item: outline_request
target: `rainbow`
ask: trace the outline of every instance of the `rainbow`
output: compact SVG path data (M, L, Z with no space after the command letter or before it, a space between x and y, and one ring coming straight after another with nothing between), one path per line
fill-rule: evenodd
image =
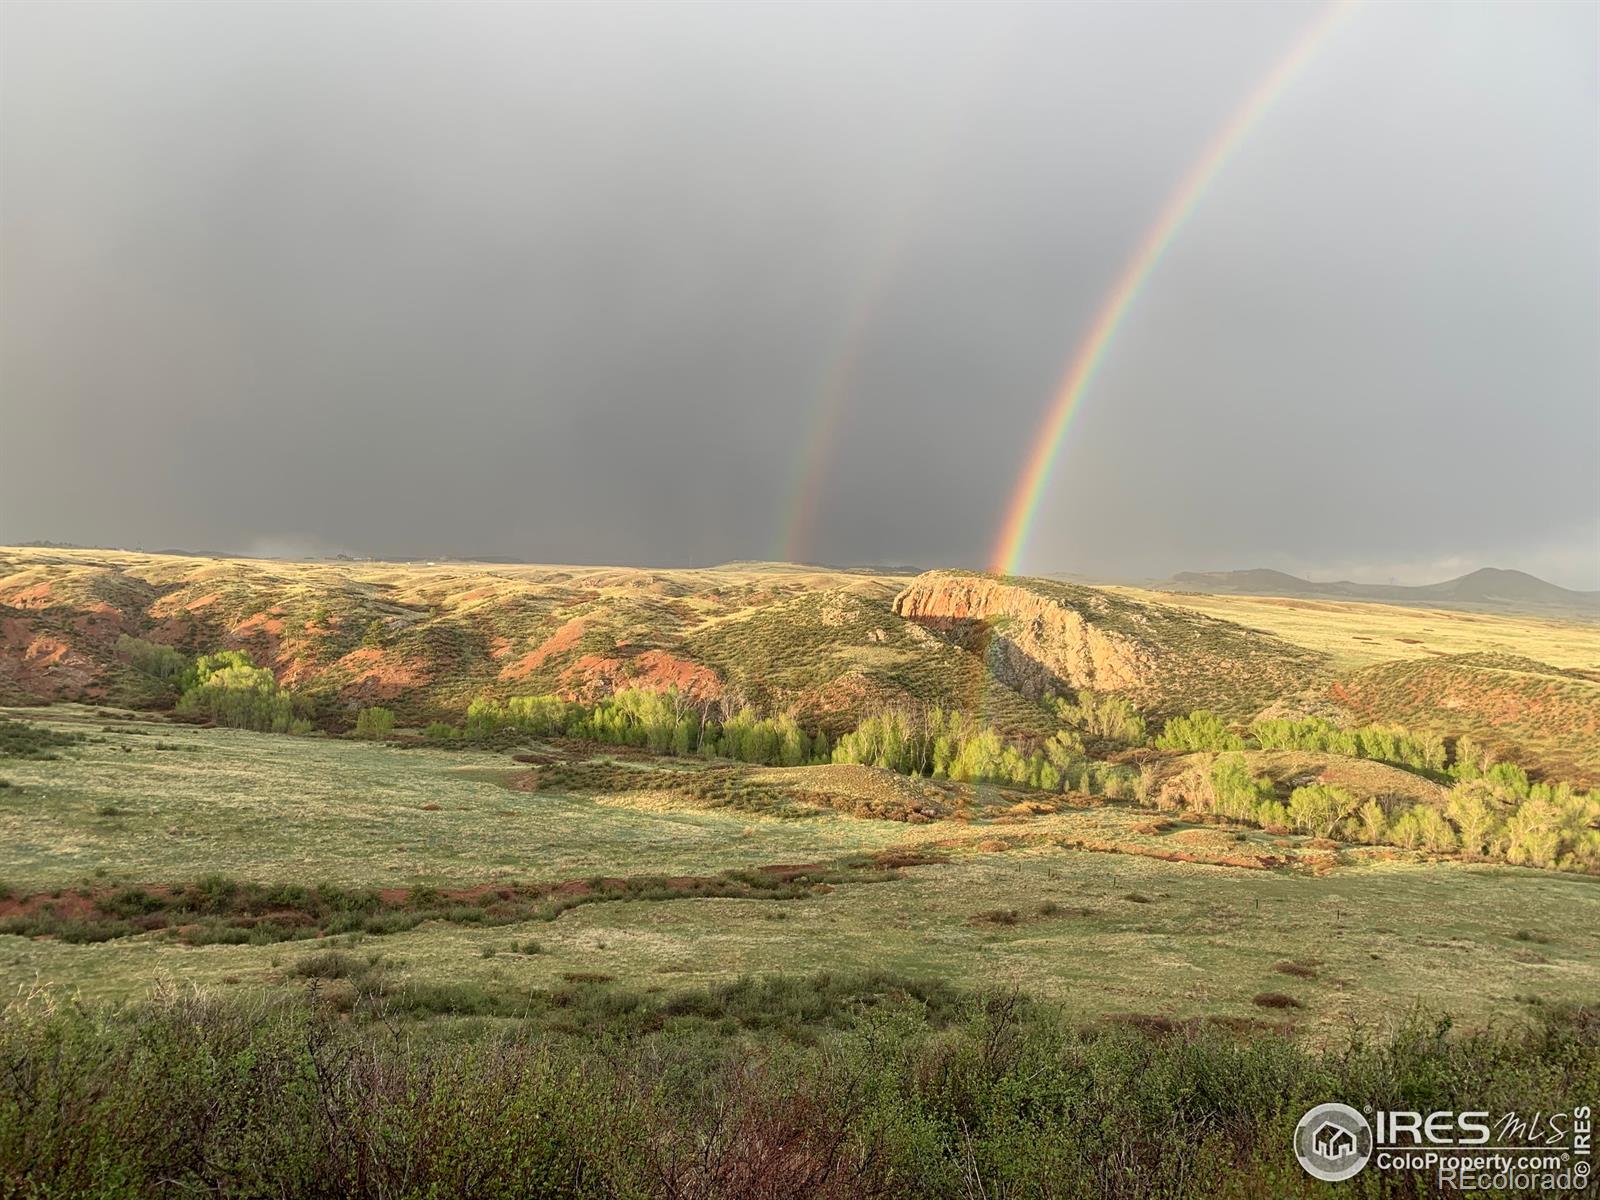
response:
M785 494L775 555L788 562L804 562L815 552L815 533L829 472L861 358L869 344L881 312L899 282L901 264L916 240L926 232L928 213L940 195L940 182L953 169L955 153L971 122L971 99L981 92L1002 65L1002 40L994 38L971 47L968 72L950 83L958 99L958 118L934 130L935 139L918 190L898 215L889 234L881 240L853 294L842 336L820 371L809 415L809 432L793 466Z
M1070 363L1040 429L1009 505L991 559L991 570L1001 574L1015 574L1069 423L1121 324L1173 240L1195 210L1214 179L1281 94L1311 59L1323 41L1354 7L1353 0L1336 0L1314 21L1217 134L1190 168L1121 272Z
M815 528L832 448L835 444L862 350L868 340L878 312L894 278L904 244L904 237L895 239L866 278L855 299L845 334L824 367L812 416L810 432L795 465L784 508L785 514L778 556L788 562L805 562L812 552Z

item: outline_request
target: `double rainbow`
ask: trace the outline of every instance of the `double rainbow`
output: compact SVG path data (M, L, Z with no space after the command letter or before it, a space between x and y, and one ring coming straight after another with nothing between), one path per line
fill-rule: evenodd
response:
M1173 240L1194 211L1210 185L1246 137L1313 56L1320 45L1353 8L1353 0L1337 0L1317 18L1227 122L1189 170L1121 272L1070 363L1035 440L1033 450L1018 481L991 557L991 570L1003 574L1015 574L1072 417L1124 319Z

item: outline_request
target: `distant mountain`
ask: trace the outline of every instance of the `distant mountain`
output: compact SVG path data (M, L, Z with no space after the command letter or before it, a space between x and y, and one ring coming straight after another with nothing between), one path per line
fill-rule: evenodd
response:
M1271 569L1178 573L1163 585L1173 591L1358 600L1384 603L1525 612L1600 615L1600 592L1570 590L1517 570L1482 568L1461 577L1434 584L1413 586L1356 583L1348 581L1316 582Z

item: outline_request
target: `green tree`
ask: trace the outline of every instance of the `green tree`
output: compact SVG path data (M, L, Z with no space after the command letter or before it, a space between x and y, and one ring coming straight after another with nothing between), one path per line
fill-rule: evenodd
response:
M1060 698L1055 700L1055 710L1060 719L1091 737L1128 746L1142 746L1146 739L1146 721L1129 699L1114 695L1100 695L1086 689L1079 691L1075 702Z
M1447 801L1446 811L1458 830L1462 851L1474 855L1489 855L1499 851L1503 823L1491 789L1470 781L1453 789Z
M280 689L271 671L256 667L248 654L241 651L224 651L198 657L181 678L183 691L176 707L180 714L208 719L219 725L265 732L301 733L310 731L309 711L305 701Z
M779 764L788 767L803 765L808 756L809 742L792 716L785 715L779 718L776 724Z
M1154 743L1160 749L1182 751L1199 751L1203 750L1226 751L1242 750L1245 744L1240 736L1230 731L1220 716L1207 710L1196 710L1185 716L1176 717L1168 721Z
M176 648L123 634L119 635L116 646L116 653L139 672L162 682L172 682L181 678L190 665L189 658Z
M1344 790L1333 785L1312 784L1295 788L1291 795L1288 807L1291 822L1295 828L1318 837L1331 837L1345 817L1356 807L1353 798Z
M1391 838L1396 844L1413 849L1424 849L1436 852L1449 852L1457 848L1456 831L1444 814L1430 804L1418 804L1406 809L1391 825Z
M1510 814L1505 822L1506 856L1512 863L1540 867L1553 867L1558 863L1563 847L1563 811L1553 800L1540 796L1525 801Z
M1249 821L1258 819L1257 812L1262 803L1274 799L1274 789L1269 779L1251 775L1242 753L1223 754L1213 763L1210 775L1214 812L1234 820Z
M1380 844L1386 841L1389 833L1387 816L1382 804L1375 799L1369 799L1354 815L1353 821L1358 839L1368 844Z

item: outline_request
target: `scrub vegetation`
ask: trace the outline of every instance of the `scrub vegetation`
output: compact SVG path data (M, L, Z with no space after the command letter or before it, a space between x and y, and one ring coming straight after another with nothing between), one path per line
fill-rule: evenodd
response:
M1300 1113L1332 1093L1355 1105L1558 1110L1600 1086L1600 1027L1591 1011L1549 1011L1527 1029L1456 1033L1447 1022L1411 1017L1382 1032L1358 1031L1325 1048L1304 1048L1260 1023L1183 1023L1141 1017L1085 1029L1013 992L978 992L880 974L735 981L725 986L644 993L590 974L522 999L513 1018L436 1019L420 1036L394 1037L399 1014L471 1010L474 997L387 990L380 972L354 959L305 959L303 1000L241 1003L174 989L104 1019L28 997L0 1017L0 1053L13 1069L0 1077L0 1181L29 1195L146 1197L183 1192L322 1197L794 1197L1147 1196L1320 1195L1284 1151ZM1431 1187L1422 1174L1369 1173L1340 1187L1339 1195L1423 1195Z

